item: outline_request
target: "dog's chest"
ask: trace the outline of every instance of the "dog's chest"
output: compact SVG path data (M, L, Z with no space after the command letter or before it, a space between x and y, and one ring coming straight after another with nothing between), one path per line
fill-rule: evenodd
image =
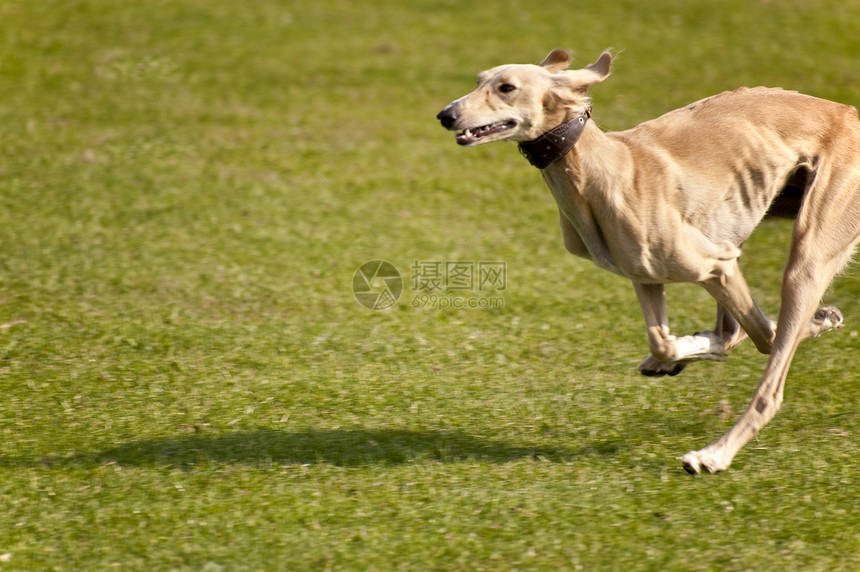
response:
M552 193L561 214L569 221L576 232L579 240L587 251L592 262L604 269L614 273L624 275L619 268L607 242L601 227L589 206L582 196L573 188L569 174L564 170L549 169L542 172L546 183Z
M701 251L703 246L679 238L677 221L671 223L666 216L663 225L655 225L649 219L651 214L612 204L605 196L596 204L590 203L585 196L573 187L570 176L561 176L552 170L546 170L543 175L554 197L561 213L570 223L593 263L599 267L634 281L645 283L658 283L699 280L701 269L689 259L692 251Z

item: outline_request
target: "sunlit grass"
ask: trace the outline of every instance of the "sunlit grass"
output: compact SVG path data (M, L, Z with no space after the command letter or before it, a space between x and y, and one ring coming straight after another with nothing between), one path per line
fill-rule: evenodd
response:
M425 4L321 2L209 3L189 0L137 4L92 2L8 3L0 8L0 419L0 569L32 570L571 569L722 569L849 570L860 566L856 440L858 292L855 270L838 279L827 298L846 313L847 328L802 346L789 378L783 411L724 475L693 479L674 458L717 437L745 406L766 360L745 344L725 363L694 364L678 378L645 379L634 371L646 352L644 328L630 283L565 254L555 207L539 176L509 144L462 151L433 118L443 105L471 89L476 72L497 63L539 61L552 47L566 47L583 66L611 45L619 53L613 77L593 92L597 124L617 130L740 83L778 85L854 104L860 103L860 13L851 3L721 2L703 9L686 2L585 2L574 7L505 1L483 9L455 2ZM460 294L503 299L497 309L415 309L412 266L418 261L505 262L506 288ZM746 247L743 265L762 308L775 315L790 223L767 223ZM402 271L405 292L390 311L366 311L351 295L354 270L371 259L385 259ZM701 330L713 321L714 303L693 286L669 288L670 315L678 332Z

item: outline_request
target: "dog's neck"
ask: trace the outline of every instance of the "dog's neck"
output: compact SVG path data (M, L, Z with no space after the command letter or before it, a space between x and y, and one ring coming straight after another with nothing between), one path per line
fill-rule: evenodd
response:
M628 154L622 142L604 133L594 124L586 123L578 143L561 159L541 170L541 174L552 193L561 214L572 226L592 261L600 267L617 274L622 274L609 247L599 221L617 215L615 204L624 197L624 191L632 178L631 166L627 158Z
M522 155L534 166L539 169L543 169L562 158L569 153L581 136L588 120L591 116L591 108L589 105L582 113L552 129L533 141L519 143L519 149Z

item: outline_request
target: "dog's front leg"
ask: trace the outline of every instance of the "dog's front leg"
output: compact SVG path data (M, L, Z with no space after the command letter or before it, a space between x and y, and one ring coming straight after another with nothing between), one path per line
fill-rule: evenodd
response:
M713 332L723 340L724 346L724 350L726 353L730 350L738 346L743 340L747 338L747 335L735 318L722 305L717 303L717 311L716 324Z
M660 284L646 284L633 282L646 324L651 354L639 365L639 371L647 376L676 375L681 372L689 361L706 360L725 360L726 344L719 332L706 332L680 337L676 337L670 333L666 308L664 286Z
M751 339L761 353L769 354L776 332L776 323L769 319L761 310L753 299L736 259L729 262L711 277L701 283L722 308L729 313ZM734 336L730 336L735 342L727 342L736 344L743 340ZM718 311L718 323L720 318Z

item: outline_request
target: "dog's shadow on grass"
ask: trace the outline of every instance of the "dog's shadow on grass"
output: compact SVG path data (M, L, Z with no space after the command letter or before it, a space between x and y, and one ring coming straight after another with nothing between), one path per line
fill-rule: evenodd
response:
M576 453L562 448L516 446L499 441L487 440L452 431L418 431L387 429L356 429L314 430L295 432L262 429L215 436L198 435L169 439L134 442L101 452L93 460L101 463L114 461L126 465L173 464L182 466L215 463L221 464L286 465L328 464L346 467L373 465L396 465L419 461L459 462L472 459L485 462L502 463L524 458L542 458L552 459L569 458Z
M357 467L371 465L399 465L412 462L433 461L448 463L475 461L493 463L505 463L523 459L537 459L563 463L581 455L612 455L624 444L612 441L602 442L578 449L562 447L517 445L498 440L472 436L456 431L435 430L418 431L395 429L363 429L359 428L294 432L264 429L224 434L197 433L169 438L135 441L98 452L30 460L0 457L0 466L14 465L75 466L91 467L114 463L127 466L146 466L169 465L187 468L212 464L236 464L256 466L328 464L345 467Z

